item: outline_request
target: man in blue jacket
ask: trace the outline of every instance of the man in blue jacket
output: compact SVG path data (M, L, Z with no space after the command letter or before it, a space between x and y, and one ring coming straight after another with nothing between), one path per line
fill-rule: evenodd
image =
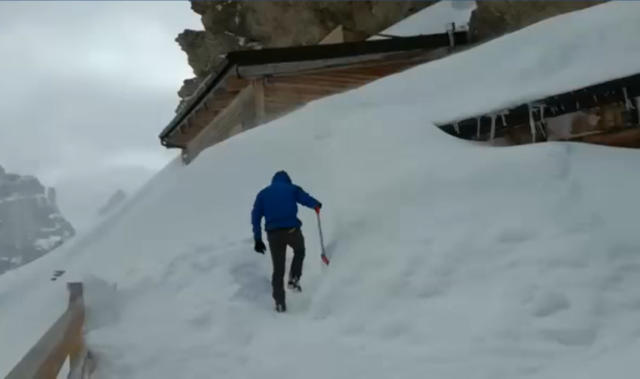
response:
M322 205L319 201L310 196L299 186L292 184L291 179L285 171L279 171L273 177L271 185L259 192L255 200L252 212L252 222L255 245L254 250L263 255L266 249L262 240L261 225L261 218L265 217L265 225L273 266L272 285L273 295L276 305L276 312L286 312L285 294L283 282L284 280L287 246L291 246L294 252L294 257L290 268L288 286L291 290L302 291L299 283L302 273L302 269L305 253L304 238L300 229L302 224L297 217L297 203L313 209L318 213Z

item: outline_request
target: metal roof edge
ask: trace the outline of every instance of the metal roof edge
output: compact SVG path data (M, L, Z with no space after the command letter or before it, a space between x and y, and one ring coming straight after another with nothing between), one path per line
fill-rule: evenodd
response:
M177 114L174 117L166 127L162 131L159 136L159 137L163 142L173 131L200 103L222 80L231 70L234 65L227 57L219 64L220 70L214 71L217 75L210 74L198 88L194 94L193 97L188 100L186 106Z
M379 40L371 40L333 44L272 48L256 50L249 50L229 52L219 66L221 70L216 70L216 75L210 74L196 91L185 107L180 111L162 131L159 136L160 139L166 147L166 140L176 128L231 71L235 67L246 65L261 65L278 62L308 61L322 59L334 59L352 56L360 56L372 54L426 48L436 48L450 46L452 34L448 33L402 37ZM468 43L468 33L464 31L453 32L453 38L455 45Z

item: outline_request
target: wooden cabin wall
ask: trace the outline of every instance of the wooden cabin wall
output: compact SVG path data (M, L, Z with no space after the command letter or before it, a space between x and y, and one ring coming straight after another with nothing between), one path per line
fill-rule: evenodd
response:
M546 137L539 133L536 138L536 142L551 141L564 141L571 140L617 146L640 147L637 134L633 132L627 133L621 133L625 130L638 128L640 132L640 126L638 122L640 110L636 109L627 110L626 105L621 103L617 103L591 109L587 111L582 111L547 119L545 129ZM515 145L533 143L529 124L523 124L506 131L504 137L508 144ZM620 132L615 138L612 133ZM607 134L607 137L596 137Z

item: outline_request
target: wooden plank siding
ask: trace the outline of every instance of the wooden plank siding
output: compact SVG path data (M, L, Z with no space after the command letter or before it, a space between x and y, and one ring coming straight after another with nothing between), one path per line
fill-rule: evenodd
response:
M218 75L206 79L189 103L161 133L160 138L164 146L182 148L184 162L189 163L204 149L240 132L283 116L315 100L357 88L380 78L402 71L415 65L446 56L454 51L449 45L450 34L400 38L396 40L369 41L353 43L341 43L337 40L329 45L274 49L230 53L221 67ZM466 33L456 33L453 38L464 45L466 41ZM339 30L332 38L339 38Z
M619 147L636 148L640 148L640 127L634 127L636 128L618 130L608 131L599 134L569 139L572 141L576 141L594 144Z
M214 119L210 123L199 128L198 134L188 142L183 152L183 158L185 162L189 162L195 158L202 150L226 138L237 125L241 125L244 122L252 122L255 118L255 108L256 102L255 98L256 90L256 86L248 85L236 96L231 103L222 110L216 114Z
M402 71L415 65L415 61L395 60L379 62L338 69L316 69L306 73L259 76L255 79L235 77L230 78L231 84L215 91L213 95L207 98L200 107L194 109L191 116L185 121L188 125L182 135L173 142L184 145L183 158L186 163L192 161L203 149L250 128L283 116L312 101L360 87L380 78ZM222 116L223 110L232 107L245 107L245 114L240 122L245 125L239 128L236 124L226 126L225 122L238 122L233 118L227 118L228 115ZM219 130L207 132L200 136L203 131L214 127ZM240 93L244 93L240 101L235 101L240 97ZM253 97L253 106L248 98ZM237 109L231 113L240 114ZM251 90L246 89L253 86ZM236 90L242 88L241 92Z
M547 119L573 113L616 104L620 104L624 107L637 108L632 113L636 119L632 124L639 124L640 112L637 102L632 100L640 96L640 73L632 75L619 78L535 100L507 109L495 111L460 120L453 120L437 125L444 131L452 135L465 139L473 139L490 134L492 123L496 122L494 132L496 137L500 137L513 129L529 124L531 119L535 125L542 123ZM593 138L579 139L585 142L599 140L604 142L609 139L603 136L602 138ZM634 136L634 132L621 135Z

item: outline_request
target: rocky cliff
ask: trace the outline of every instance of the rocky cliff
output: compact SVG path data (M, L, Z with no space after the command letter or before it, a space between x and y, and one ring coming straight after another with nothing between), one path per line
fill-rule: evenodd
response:
M246 49L316 44L338 25L343 25L347 40L362 40L381 31L436 1L298 1L294 0L284 1L197 1L191 0L191 8L201 16L204 31L186 30L175 39L185 52L196 76L185 81L178 94L183 101L193 93L204 77L214 71L227 52L240 49ZM549 17L599 4L605 0L546 1L508 0L477 1L477 9L473 12L469 25L470 34L475 41L484 41L524 27Z
M545 1L507 0L505 1L477 1L477 8L472 14L470 22L470 32L473 39L477 41L484 41L524 27L553 16L581 9L598 4L603 2L603 0L575 1Z
M74 235L75 231L71 224L61 215L56 202L56 194L54 188L46 188L34 176L21 176L16 174L6 173L4 169L0 166L0 273L27 263L49 252L59 246Z
M433 1L309 1L191 1L191 8L201 16L204 31L186 30L175 39L188 56L189 63L197 77L186 80L178 95L183 99L191 95L202 79L216 68L227 52L239 49L248 49L264 47L278 47L316 44L336 27L342 25L349 40L362 40L385 29L400 20L435 2Z

